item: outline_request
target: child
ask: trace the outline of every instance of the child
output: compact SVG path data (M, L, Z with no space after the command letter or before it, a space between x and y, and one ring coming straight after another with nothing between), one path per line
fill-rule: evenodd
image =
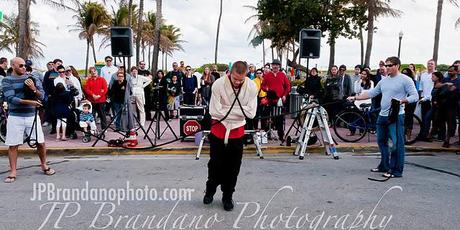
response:
M91 110L91 106L89 103L85 103L82 107L82 111L79 116L80 120L79 124L81 128L82 128L84 132L94 132L97 128L96 129L96 124L94 120L94 117L90 110ZM88 127L90 128L88 131Z
M179 109L180 103L180 98L181 88L180 81L178 81L178 79L177 75L173 75L171 79L172 81L168 83L167 87L168 89L168 107L170 112L170 116L178 118L177 111Z
M62 83L58 83L55 88L56 96L54 104L54 109L57 120L57 126L56 124L57 130L56 135L56 139L59 140L59 139L65 142L66 138L65 132L66 134L67 118L69 117L70 113L70 105L72 101L72 97L69 91L66 90L64 85Z

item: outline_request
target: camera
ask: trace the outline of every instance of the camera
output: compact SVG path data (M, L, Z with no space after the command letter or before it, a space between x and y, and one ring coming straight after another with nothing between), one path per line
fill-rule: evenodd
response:
M36 100L38 99L36 95L33 90L31 90L24 82L23 88L24 94L24 98L22 99L29 100ZM34 77L30 76L26 79L29 79L33 81L34 85L36 85L36 79Z

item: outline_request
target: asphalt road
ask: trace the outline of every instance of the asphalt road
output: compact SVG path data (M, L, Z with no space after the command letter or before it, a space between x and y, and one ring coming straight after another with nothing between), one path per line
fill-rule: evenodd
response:
M195 229L413 229L459 229L460 223L460 159L460 155L439 153L435 155L407 156L404 178L395 178L383 183L367 180L369 176L380 177L368 170L376 166L379 160L377 156L358 156L345 154L337 161L325 156L313 155L302 161L287 155L269 155L263 160L249 156L244 159L234 199L237 203L234 212L225 212L222 208L221 193L216 194L214 202L208 206L202 205L202 199L206 174L207 155L197 162L192 156L145 156L141 155L121 156L69 157L51 157L52 166L57 172L56 176L49 177L42 175L37 166L38 158L19 159L18 180L12 184L0 183L0 229ZM7 176L8 160L4 156L0 161L0 174L2 178Z

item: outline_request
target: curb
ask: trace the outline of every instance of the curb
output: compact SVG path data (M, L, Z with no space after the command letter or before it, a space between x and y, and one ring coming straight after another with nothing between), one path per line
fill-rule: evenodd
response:
M162 147L154 149L141 150L111 147L85 147L69 148L47 147L47 155L67 156L84 155L195 155L199 147L191 146L193 147ZM336 148L338 152L348 152L366 155L373 153L379 152L378 145L368 145L364 146L356 144L339 144ZM424 152L428 153L439 152L460 153L460 148L425 147L415 146L406 146L406 152ZM270 146L262 147L262 152L265 154L292 154L295 150L295 145L293 146ZM308 146L307 151L309 153L321 154L325 152L322 146L315 145L313 146ZM19 151L20 155L35 155L36 153L35 149L20 147ZM255 154L256 150L254 146L246 146L244 149L244 154ZM0 156L8 156L8 151L7 147L0 147ZM208 155L209 151L209 146L203 146L202 151L202 155Z

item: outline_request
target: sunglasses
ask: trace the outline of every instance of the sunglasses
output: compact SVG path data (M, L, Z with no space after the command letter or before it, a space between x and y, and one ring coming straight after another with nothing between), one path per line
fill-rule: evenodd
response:
M107 60L105 61L107 62L111 62L113 61L109 59Z
M25 66L25 64L19 64L19 68L24 68Z
M65 73L65 71L58 71L59 74L61 74Z
M264 74L262 72L258 72L255 74Z
M388 67L392 67L396 65L394 64L386 64L383 66Z
M186 71L191 71L191 69L186 69Z

